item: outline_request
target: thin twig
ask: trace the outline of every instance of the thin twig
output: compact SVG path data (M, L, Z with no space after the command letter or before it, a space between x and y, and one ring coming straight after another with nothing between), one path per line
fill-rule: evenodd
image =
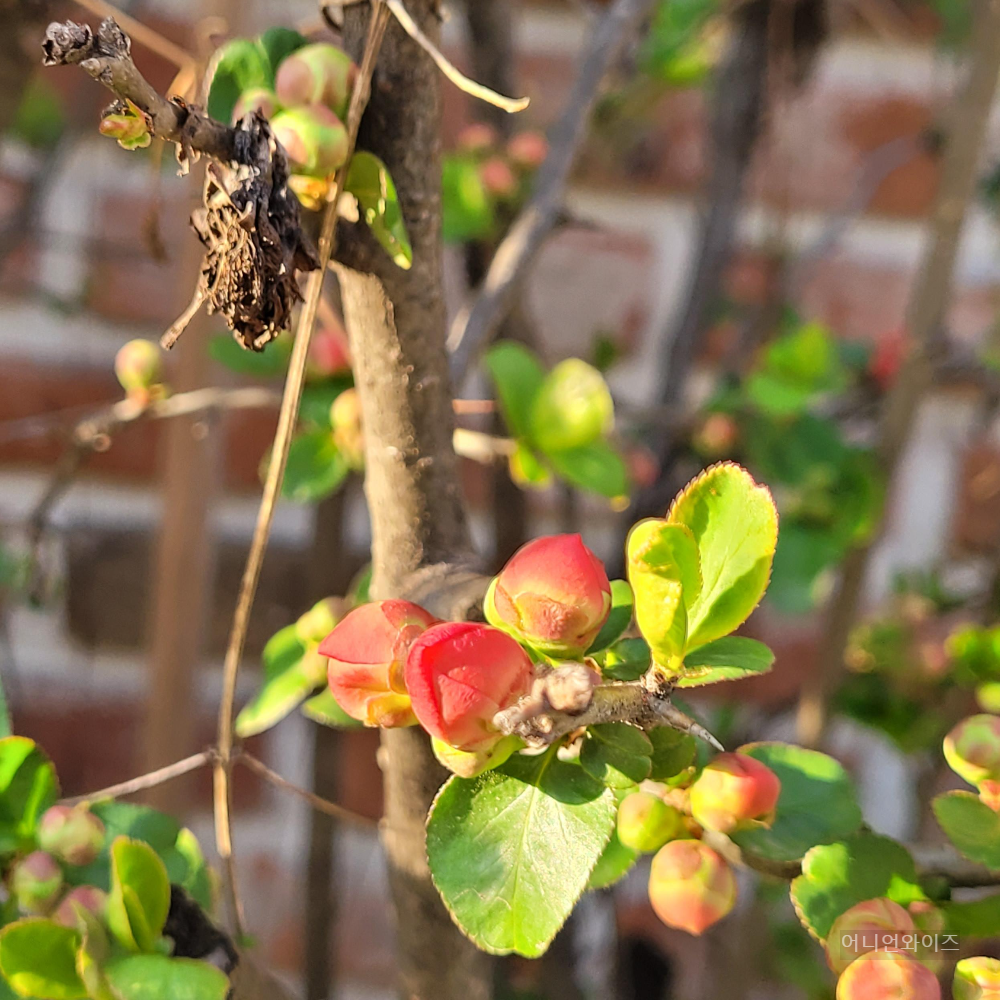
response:
M143 775L93 792L61 800L62 804L71 805L127 796L153 788L190 773L213 762L217 756L215 749L209 749Z
M508 313L520 283L547 237L560 220L571 169L586 136L592 112L597 102L600 85L622 50L631 32L654 7L656 0L616 0L596 26L563 114L551 132L549 154L538 173L534 194L499 246L481 288L472 304L463 308L455 318L448 336L452 384L459 389L468 371Z
M319 267L309 274L305 300L299 318L271 457L255 530L241 584L225 658L222 696L218 717L218 761L214 771L216 841L218 851L226 866L228 892L238 937L242 935L243 921L233 859L229 780L233 759L233 720L237 678L258 583L299 409L310 342L323 286L323 281L335 244L338 197L343 188L356 140L362 114L369 99L372 75L390 14L380 0L373 0L373 11L363 58L348 112L349 153L330 190L318 247Z
M377 828L377 822L321 797L289 781L257 759L244 751L239 754L237 761L278 788L300 797L317 810L354 825L367 828Z
M152 52L160 56L180 69L193 70L197 64L196 59L182 48L145 24L104 0L74 0L78 5L102 18L113 18L132 39Z
M383 0L409 36L430 56L444 76L463 92L510 113L515 113L526 109L530 102L530 98L510 98L499 94L487 86L475 82L464 75L446 58L420 28L409 14L401 0Z

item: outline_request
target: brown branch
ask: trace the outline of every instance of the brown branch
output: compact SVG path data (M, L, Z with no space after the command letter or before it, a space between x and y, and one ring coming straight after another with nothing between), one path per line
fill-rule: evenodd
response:
M197 65L197 60L180 46L135 18L104 0L74 0L77 4L99 17L114 19L130 38L182 70L194 71Z
M538 172L534 194L498 248L476 300L456 316L447 340L451 355L450 369L453 383L460 387L468 370L482 352L510 309L519 285L551 231L559 223L572 167L585 138L601 84L637 25L654 8L655 0L616 0L596 26L564 112L551 131L549 155Z
M106 799L117 798L142 792L183 776L211 763L216 759L215 750L207 750L167 766L129 780L89 793L61 800L62 804L73 805L85 802L94 802Z
M888 395L876 449L878 463L887 483L892 484L924 394L933 379L935 349L940 342L945 312L950 298L955 267L966 212L975 189L980 154L1000 71L1000 0L989 0L978 7L978 22L973 33L966 80L953 99L939 191L931 221L930 237L908 310L907 327L913 345ZM799 741L806 745L818 745L827 724L827 699L844 671L844 653L861 604L876 536L848 554L828 609L818 668L802 687L797 724Z
M343 189L363 113L370 95L372 74L388 20L388 13L378 0L373 0L374 11L357 80L352 93L347 122L349 146L344 166L338 172L329 192L318 249L319 267L309 275L305 302L301 310L284 391L279 420L256 526L241 584L224 663L223 689L218 716L218 761L215 768L215 816L217 849L227 867L227 883L234 922L240 934L243 923L233 860L231 818L230 775L233 759L233 720L237 678L254 601L300 404L310 343L326 272L335 244L338 197Z

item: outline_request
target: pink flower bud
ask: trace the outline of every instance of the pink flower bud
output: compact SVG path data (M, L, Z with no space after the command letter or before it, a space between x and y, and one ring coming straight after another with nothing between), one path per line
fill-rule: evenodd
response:
M910 914L900 905L886 898L877 898L859 903L849 908L835 920L826 939L827 956L830 967L838 974L842 972L858 957L870 951L892 949L898 945L900 936L915 931L915 924Z
M592 643L610 613L611 603L610 585L602 563L583 542L579 533L538 538L528 543L516 552L490 586L485 603L486 618L493 624L508 631L546 655L570 659L580 657Z
M344 51L332 45L324 43L315 43L301 48L285 58L278 67L275 88L278 100L287 107L307 105L324 105L342 119L346 117L350 96L357 76L358 68Z
M114 362L115 374L123 388L130 393L140 390L148 390L160 380L162 367L161 362L161 352L159 346L150 341L137 339L129 342L119 349Z
M52 918L55 922L71 928L76 928L78 923L77 919L76 906L92 914L99 919L103 919L108 896L106 892L94 886L84 885L71 890L61 901Z
M687 835L683 814L656 794L640 790L628 794L619 805L617 821L618 838L626 847L645 853L656 852L667 842Z
M79 866L88 864L97 858L105 842L105 829L103 823L84 806L68 806L56 805L47 810L41 819L37 834L40 847L68 864Z
M55 858L43 851L36 851L19 860L12 869L10 886L13 897L21 911L28 914L43 915L49 912L58 899L63 883L63 873Z
M728 914L736 902L736 882L729 865L710 847L698 840L674 840L662 847L652 860L649 884L649 898L654 911L659 919L668 926L684 930L698 936Z
M493 127L487 124L477 122L465 126L458 135L456 143L457 148L463 152L471 154L482 154L496 147L499 142L499 135Z
M737 753L723 753L706 766L690 790L690 801L692 816L702 827L724 833L729 833L744 825L770 822L780 793L780 782L776 774L765 765L749 755Z
M330 416L334 442L352 469L359 470L364 468L364 439L360 396L353 387L340 393L332 403Z
M363 605L348 613L319 646L319 654L329 658L328 683L334 698L347 714L368 726L389 728L412 725L416 722L404 679L404 666L408 650L416 638L436 620L419 606L405 601L384 601Z
M993 782L1000 780L1000 716L980 714L968 718L957 724L946 737L943 744L944 755L950 767L960 776L974 786L979 786L988 781Z
M340 119L325 106L316 104L303 107L297 107L284 110L275 115L271 122L273 133L286 151L292 171L315 177L326 177L334 173L345 162L348 151L347 131Z
M517 178L508 164L499 157L491 157L481 164L479 171L481 181L485 190L496 198L508 198L516 193L518 186Z
M696 450L705 457L715 459L729 456L737 443L739 435L739 429L733 418L728 414L716 412L709 414L694 435L692 442Z
M956 967L953 984L953 1000L1000 1000L1000 959L977 956L959 961Z
M233 123L239 122L245 115L256 112L266 119L270 119L276 114L280 107L277 97L273 91L264 87L253 87L243 92L235 104L232 117Z
M540 167L548 155L549 147L547 139L541 132L532 130L520 133L510 140L507 147L508 154L515 165L524 170L532 171Z
M308 374L314 378L332 378L350 373L352 364L346 331L340 326L328 326L316 331L310 343L308 365Z
M432 738L431 743L434 754L439 763L458 776L469 779L500 766L508 760L512 754L524 747L523 741L514 734L501 738L495 745L485 750L469 752L455 749L440 739Z
M940 986L934 974L909 954L899 951L880 951L866 953L850 964L838 981L836 995L837 1000L941 1000Z
M517 642L504 632L483 624L467 622L448 622L431 626L411 647L406 663L405 676L416 718L429 734L460 750L476 752L492 748L502 737L493 724L494 715L517 702L531 687L534 675L531 660Z

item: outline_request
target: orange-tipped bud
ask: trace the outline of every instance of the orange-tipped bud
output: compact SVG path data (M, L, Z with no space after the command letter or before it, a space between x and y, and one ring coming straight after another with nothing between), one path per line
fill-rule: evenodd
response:
M48 913L58 900L63 884L63 874L60 866L53 856L43 851L35 851L14 864L10 878L10 890L17 905L22 912L33 915L43 915Z
M944 755L950 767L960 776L974 786L981 786L986 782L1000 782L1000 716L980 714L968 718L957 724L946 737L943 744Z
M99 919L103 919L108 897L106 892L94 886L84 885L73 889L63 898L52 917L55 922L74 929L78 927L77 907L93 915Z
M307 373L312 378L330 378L350 374L352 364L347 335L342 326L334 325L316 331L310 343Z
M293 172L319 178L327 177L335 172L346 161L348 150L347 130L335 113L324 106L319 104L292 108L278 112L271 121L272 131L287 153L290 166Z
M497 146L500 140L498 132L488 124L476 122L465 126L457 136L456 146L460 151L475 155L486 153Z
M278 67L275 88L278 100L286 107L310 105L324 105L342 119L346 118L350 96L358 73L358 68L344 51L331 44L317 43L302 47L284 59Z
M549 149L548 141L543 133L533 130L520 133L510 140L507 147L508 154L513 163L522 170L531 171L538 169L547 157Z
M84 806L72 806L56 805L47 810L42 816L38 829L38 840L40 848L68 864L79 866L88 864L95 860L103 847L106 835L103 823Z
M856 904L840 915L834 922L826 940L827 957L831 968L840 974L858 957L872 950L890 950L899 945L901 936L915 931L915 923L910 914L900 905L886 898L877 898Z
M516 176L506 161L499 157L494 156L483 162L479 168L480 178L484 188L488 193L497 198L503 199L512 197L518 189L518 184Z
M654 853L669 841L687 835L683 814L673 806L666 803L660 796L639 789L626 796L619 805L617 821L618 838L626 847L645 853Z
M769 823L773 816L780 792L780 782L776 774L765 765L749 755L738 753L723 753L706 766L690 790L690 803L692 815L702 827L728 834L741 827L756 823Z
M959 961L956 967L953 983L953 1000L1000 1000L1000 959L977 956Z
M130 394L140 392L145 393L160 381L162 372L161 351L159 346L150 341L135 338L119 349L114 362L115 374L123 388Z
M909 954L899 951L873 951L862 956L851 963L838 981L836 995L837 1000L941 1000L940 986L934 974Z
M238 122L246 115L254 112L258 113L264 118L269 120L280 110L280 105L276 95L273 91L265 87L253 87L243 92L235 104L232 117L234 123Z
M649 898L656 915L666 925L684 930L694 935L699 935L723 918L732 910L736 900L736 882L730 867L720 855L701 841L693 840L675 840L663 846L653 858L649 883Z

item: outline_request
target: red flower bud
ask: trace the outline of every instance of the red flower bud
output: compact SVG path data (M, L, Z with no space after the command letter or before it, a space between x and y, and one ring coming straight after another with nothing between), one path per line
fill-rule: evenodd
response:
M273 91L265 87L253 87L243 92L235 104L232 117L233 123L239 122L246 114L256 112L266 119L270 119L276 114L280 107L277 97Z
M341 326L328 326L316 331L310 343L308 365L308 374L314 378L332 378L350 373L352 364L346 331Z
M405 676L416 718L428 733L457 749L473 752L489 749L502 739L493 723L494 715L517 702L531 687L534 675L533 665L524 650L506 633L486 625L468 622L449 622L432 626L413 644L407 658Z
M960 776L974 786L979 786L986 782L997 782L1000 778L1000 716L980 714L966 719L956 725L946 737L943 744L944 755L950 767Z
M47 810L41 819L38 830L38 841L41 848L68 864L80 866L91 863L99 854L105 841L105 829L103 823L84 806L68 806L56 805Z
M756 822L770 823L780 792L780 782L776 774L765 765L749 755L737 753L723 753L706 766L690 790L690 803L692 815L702 827L728 834L741 826Z
M293 172L315 177L326 177L332 174L345 162L348 151L347 131L340 119L325 106L317 104L283 110L275 115L271 122L273 133L286 151Z
M736 884L734 876L727 863L711 848L698 840L675 840L662 847L652 860L649 884L649 898L656 915L666 925L699 935L728 914L736 902Z
M357 76L358 68L344 51L332 45L324 43L315 43L298 49L282 61L277 70L275 88L279 102L288 107L307 105L324 105L342 119L346 117L350 96Z
M361 402L357 389L349 388L340 393L333 402L330 413L334 442L352 469L359 470L364 469L364 441Z
M897 945L900 935L915 932L915 924L910 914L900 905L886 898L877 898L859 903L849 908L835 920L826 939L827 959L834 972L841 973L856 959L869 951L893 949Z
M14 898L21 911L28 914L43 915L49 912L57 900L63 885L63 873L55 858L43 851L36 851L19 860L12 869L10 887Z
M521 169L531 171L541 166L548 154L549 148L547 138L539 131L526 131L514 136L508 143L507 152L513 162Z
M704 456L713 459L728 457L738 442L739 430L734 418L724 413L716 412L708 415L694 435L692 443L697 451Z
M498 198L508 198L516 193L518 185L517 179L507 162L499 157L492 157L482 163L479 169L480 176L484 189L490 194Z
M656 794L639 790L628 794L619 805L617 821L618 838L626 847L645 853L655 852L669 841L685 836L687 832L683 814Z
M76 906L92 914L99 919L103 919L108 896L106 892L94 886L84 885L76 888L69 892L60 903L52 918L55 922L74 929L78 926Z
M941 1000L940 986L934 974L909 954L899 951L872 951L860 957L850 964L838 981L836 995L837 1000Z
M499 135L493 127L484 123L473 123L464 127L458 135L456 145L459 150L472 154L478 154L485 153L499 144Z
M953 984L953 992L954 1000L1000 1000L1000 959L976 956L959 961L956 967Z
M404 679L404 666L408 650L416 638L436 620L419 606L403 601L384 601L363 605L348 613L319 646L319 654L329 658L328 683L335 700L347 714L368 726L389 728L411 725L416 723Z
M148 390L160 380L162 367L161 362L161 352L159 346L150 341L135 338L119 349L114 362L115 374L123 388L129 393Z
M611 603L610 585L602 563L583 542L579 533L538 538L528 543L517 551L490 586L485 603L486 616L491 623L510 632L548 656L575 658L583 654L591 644L610 613Z

